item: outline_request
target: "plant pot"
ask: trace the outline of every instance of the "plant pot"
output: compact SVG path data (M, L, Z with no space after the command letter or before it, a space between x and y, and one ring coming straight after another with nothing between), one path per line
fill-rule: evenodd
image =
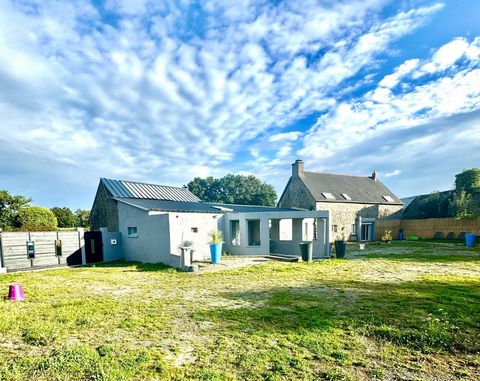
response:
M360 250L364 250L365 248L365 243L361 243L360 242L359 247Z
M212 264L217 264L221 263L222 243L212 243L211 245L210 243L211 260Z
M335 242L335 246L336 258L343 258L345 257L346 245L346 241L340 240L336 240Z

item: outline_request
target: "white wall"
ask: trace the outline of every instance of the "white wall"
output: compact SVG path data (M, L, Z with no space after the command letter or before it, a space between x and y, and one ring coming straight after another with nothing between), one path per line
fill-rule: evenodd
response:
M118 203L119 223L119 229L122 235L122 241L125 258L128 261L137 261L145 263L162 263L176 267L180 267L180 257L170 255L169 217L168 213L149 215L147 211L120 202ZM134 238L128 237L128 227L137 227L138 237Z
M210 260L210 243L211 239L210 234L211 231L224 228L221 223L223 214L201 213L169 213L170 245L170 253L180 256L180 251L179 247L182 246L184 241L192 241L194 250L194 260ZM191 230L196 228L196 232Z

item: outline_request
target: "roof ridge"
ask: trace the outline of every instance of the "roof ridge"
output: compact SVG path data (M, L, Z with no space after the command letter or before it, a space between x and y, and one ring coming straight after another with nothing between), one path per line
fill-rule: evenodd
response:
M149 183L145 182L134 181L128 180L114 179L104 178L102 177L101 179L109 180L113 181L117 181L129 183L140 184L145 185L158 186L171 188L180 189L184 189L190 192L188 189L188 188L176 186L166 185Z
M340 176L352 177L363 178L372 178L369 176L363 176L350 174L338 173L331 172L313 171L304 171L304 173L318 174L322 174Z

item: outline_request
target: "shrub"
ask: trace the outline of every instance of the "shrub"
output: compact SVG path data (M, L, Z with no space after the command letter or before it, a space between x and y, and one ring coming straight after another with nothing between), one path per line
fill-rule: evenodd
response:
M42 207L32 206L27 207L23 208L19 211L18 219L20 226L21 230L38 231L44 231L55 230L57 227L57 220L54 214L48 209Z

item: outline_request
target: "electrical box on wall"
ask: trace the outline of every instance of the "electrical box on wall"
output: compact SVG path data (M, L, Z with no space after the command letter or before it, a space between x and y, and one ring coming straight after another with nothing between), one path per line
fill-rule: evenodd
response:
M27 241L27 255L28 259L34 259L35 255L35 251L34 242L32 241Z
M117 245L117 239L112 239L110 240L111 244L112 245Z

